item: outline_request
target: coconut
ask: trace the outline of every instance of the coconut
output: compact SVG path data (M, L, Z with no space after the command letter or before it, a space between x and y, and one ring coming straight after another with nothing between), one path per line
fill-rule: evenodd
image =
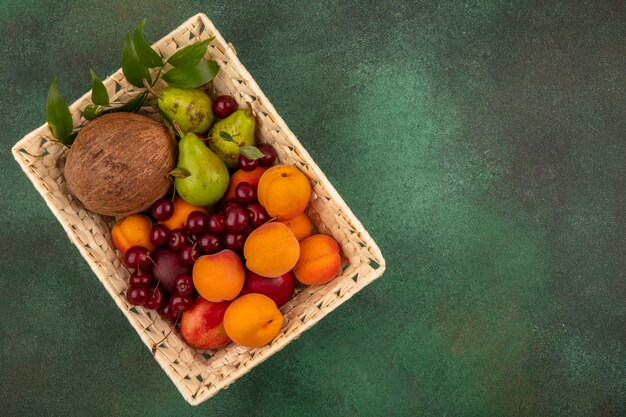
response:
M174 135L161 123L143 115L119 112L104 115L87 124L78 134L67 156L64 173L69 192L89 210L95 213L111 216L126 215L146 210L157 199L165 195L171 184L167 174L174 168L176 161L176 149Z

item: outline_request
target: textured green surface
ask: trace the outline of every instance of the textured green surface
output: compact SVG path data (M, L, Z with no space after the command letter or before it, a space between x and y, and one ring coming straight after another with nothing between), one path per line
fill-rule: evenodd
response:
M2 156L0 283L0 414L7 416L166 416L347 415L502 416L506 415L585 416L626 415L626 314L624 197L626 62L626 11L623 2L564 1L554 2L378 2L332 1L313 4L268 2L98 1L0 1ZM9 146L44 121L44 104L49 82L56 73L63 95L71 102L90 87L89 67L103 77L118 68L123 34L147 15L146 35L154 41L199 10L209 15L287 122L383 250L388 266L386 274L282 351L197 409L187 405L87 266L10 155Z

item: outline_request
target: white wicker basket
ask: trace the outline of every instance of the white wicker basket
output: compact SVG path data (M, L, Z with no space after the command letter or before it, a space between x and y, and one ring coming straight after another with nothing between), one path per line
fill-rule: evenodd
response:
M299 288L297 295L282 308L285 319L281 332L268 347L250 349L233 344L215 351L200 351L187 346L175 330L156 349L155 358L190 404L195 405L208 399L289 343L384 272L385 262L377 246L297 139L289 129L239 60L232 45L227 43L204 14L197 14L153 45L166 58L186 45L215 36L206 56L216 61L220 68L218 75L206 88L210 95L231 94L241 105L250 102L257 121L257 141L273 144L282 163L294 165L307 175L313 185L313 195L308 214L320 232L332 235L340 244L347 264L341 275L326 285ZM149 349L170 331L171 323L163 320L156 312L133 307L127 303L125 296L129 272L121 262L111 242L110 230L114 219L94 214L84 209L81 204L69 195L62 175L67 148L50 139L52 134L46 124L27 135L13 147L13 155L89 265ZM118 71L103 81L112 100L126 101L138 95L138 91L123 78L122 70ZM80 111L91 102L89 91L70 106L75 128L85 123Z

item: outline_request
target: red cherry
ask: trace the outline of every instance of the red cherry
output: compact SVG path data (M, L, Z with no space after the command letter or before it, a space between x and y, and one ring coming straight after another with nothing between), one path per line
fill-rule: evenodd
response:
M253 186L246 182L240 182L235 188L235 196L237 200L243 203L249 203L255 201L257 198L257 190Z
M189 295L193 292L195 288L194 286L192 277L186 274L185 275L181 275L175 279L174 283L175 285L176 293L180 295Z
M244 234L240 233L226 232L223 236L224 246L228 249L235 251L239 251L243 249L245 238Z
M155 246L160 247L164 246L168 243L170 234L169 230L165 225L159 224L155 224L151 227L150 234L150 240Z
M169 219L172 215L174 211L174 206L172 201L165 197L162 197L155 201L151 207L151 213L152 217L159 221L164 221Z
M194 244L185 244L180 251L180 256L183 263L188 265L192 265L198 258L201 254L199 248Z
M149 309L156 310L160 308L164 304L165 300L165 292L160 287L156 287L148 290L148 299L143 306Z
M137 270L132 272L129 279L129 283L131 287L149 287L153 281L153 277L152 273L146 270Z
M178 313L183 312L191 308L194 302L194 298L188 295L173 294L171 297L168 304L174 311Z
M136 287L132 286L127 290L126 297L129 303L133 305L144 305L148 298L148 289L144 287Z
M166 320L170 321L174 321L177 319L179 312L175 311L171 306L170 303L166 303L158 310L160 315Z
M230 232L241 232L245 227L248 222L249 217L247 211L243 207L239 206L231 206L226 212L225 219L225 223L226 229Z
M254 202L247 205L246 210L249 216L249 222L252 226L256 228L267 222L270 218L265 208L258 203Z
M223 119L227 117L237 109L237 104L234 98L226 95L223 95L216 98L212 105L212 110L216 117Z
M258 165L258 160L256 160L250 159L241 154L240 154L238 158L238 165L241 170L246 171L253 171Z
M124 258L125 263L129 268L148 269L152 264L150 258L150 252L145 247L139 246L134 246L126 251Z
M222 206L222 211L225 213L229 208L233 206L237 206L241 207L241 203L236 199L235 198L231 198L224 202Z
M185 244L187 243L185 234L182 229L176 229L171 232L170 237L168 244L169 249L175 251L180 251Z
M206 232L197 239L198 246L202 252L206 254L210 254L218 252L222 247L222 243L220 239L214 234L209 232Z
M210 232L217 233L221 233L225 231L224 218L224 214L222 213L213 213L209 218L208 223L208 227L207 227Z
M201 211L192 211L188 216L186 223L186 230L191 233L201 233L207 228L208 218L207 214Z
M257 160L259 166L264 167L268 167L272 166L276 162L277 156L276 152L272 146L268 144L261 144L256 147L265 155Z

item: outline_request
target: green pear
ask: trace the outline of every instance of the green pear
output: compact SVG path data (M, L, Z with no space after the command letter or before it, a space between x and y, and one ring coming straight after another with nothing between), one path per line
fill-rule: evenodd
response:
M220 120L214 124L209 132L207 139L209 148L215 152L225 163L228 168L236 168L239 155L240 155L239 146L253 146L255 142L254 134L256 122L254 116L247 110L239 109L224 119Z
M176 122L183 132L204 133L208 130L214 120L212 108L212 102L209 96L203 91L196 89L183 89L168 87L163 90L159 93L157 103L159 108L165 117L171 122Z
M202 206L208 206L220 200L225 193L229 183L229 173L223 161L205 145L201 139L193 133L189 132L180 139L178 147L179 152L177 168L171 173L175 178L174 184L176 191L184 200L193 205Z

